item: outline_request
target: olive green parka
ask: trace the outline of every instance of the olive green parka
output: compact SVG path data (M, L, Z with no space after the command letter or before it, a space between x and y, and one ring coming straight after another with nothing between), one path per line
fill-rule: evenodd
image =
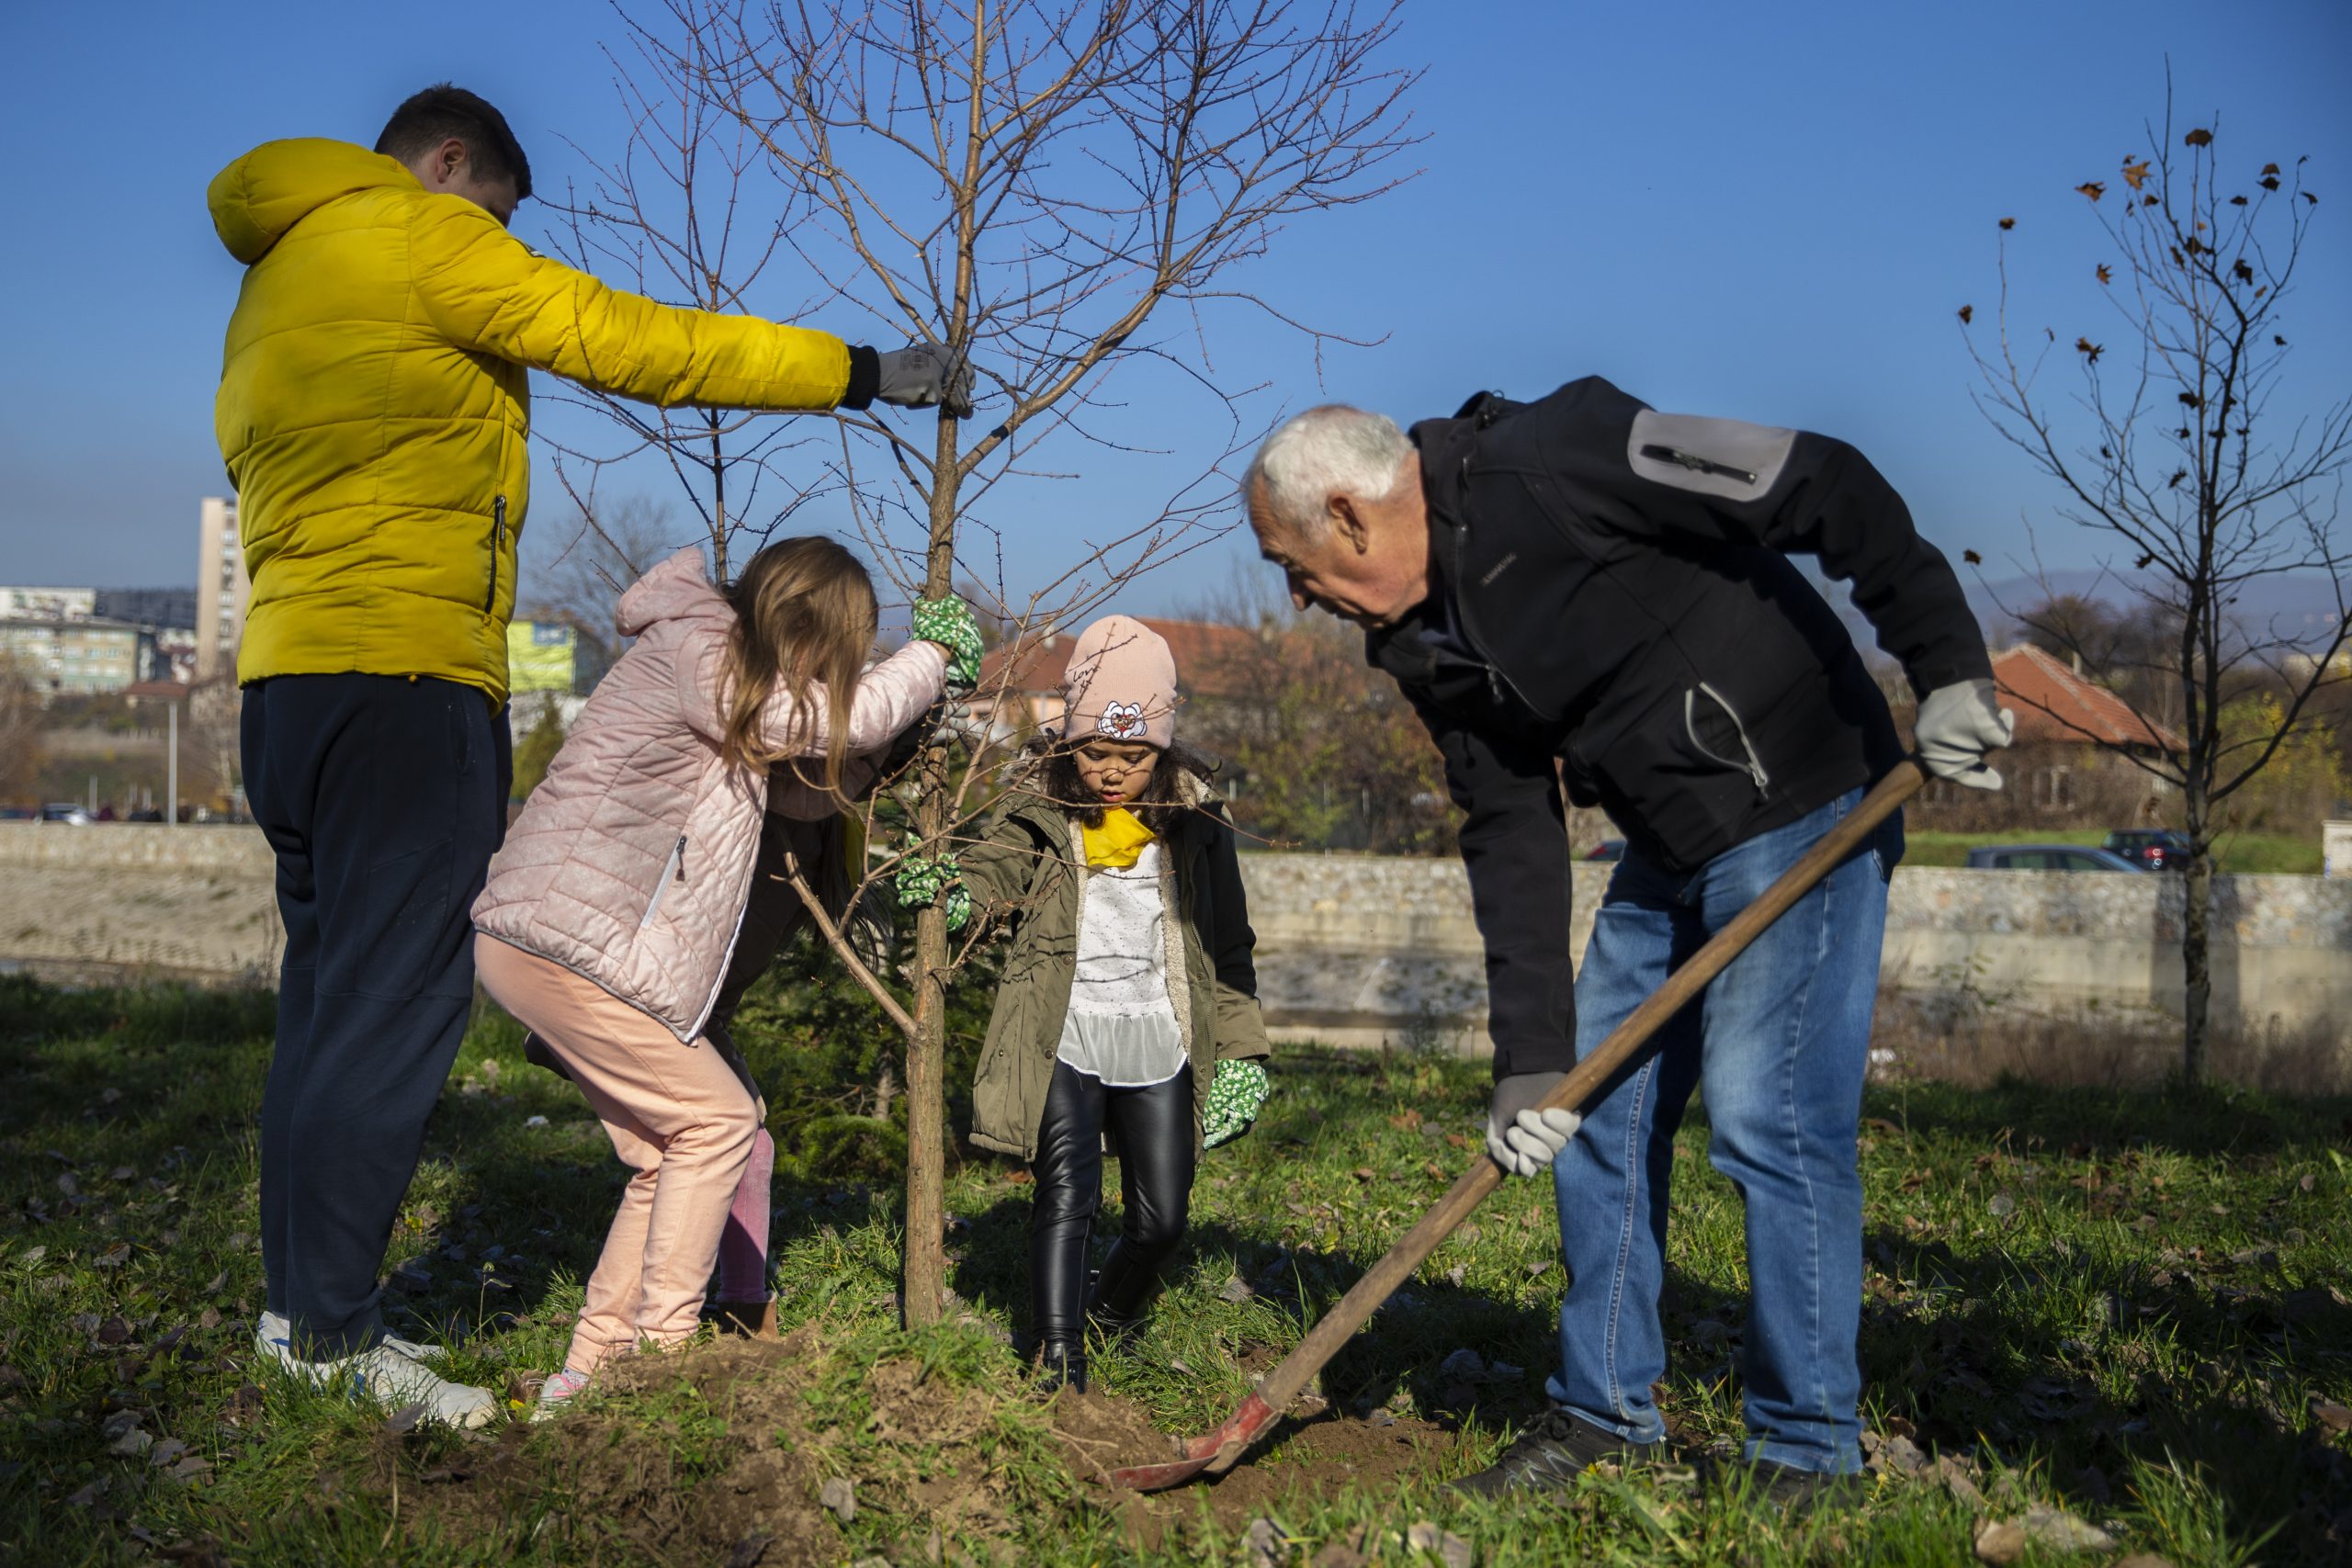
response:
M1029 792L1014 794L975 846L961 854L962 877L978 919L1008 923L1012 939L974 1081L972 1142L999 1153L1032 1159L1072 989L1086 863L1080 825L1061 806ZM1223 802L1188 769L1179 774L1184 810L1163 836L1161 886L1172 917L1166 923L1170 998L1190 1055L1196 1145L1218 1062L1271 1055L1256 993L1253 944L1231 823Z

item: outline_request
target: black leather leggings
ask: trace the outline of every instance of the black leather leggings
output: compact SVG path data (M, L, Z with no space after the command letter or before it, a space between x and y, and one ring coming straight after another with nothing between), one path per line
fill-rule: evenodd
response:
M1143 1088L1114 1088L1057 1061L1044 1111L1033 1166L1035 1190L1029 1245L1033 1325L1041 1342L1077 1341L1083 1321L1089 1243L1102 1191L1102 1134L1107 1125L1115 1135L1121 1166L1124 1219L1121 1240L1104 1267L1099 1301L1109 1313L1124 1317L1140 1310L1184 1233L1195 1167L1193 1076L1189 1066L1166 1082Z

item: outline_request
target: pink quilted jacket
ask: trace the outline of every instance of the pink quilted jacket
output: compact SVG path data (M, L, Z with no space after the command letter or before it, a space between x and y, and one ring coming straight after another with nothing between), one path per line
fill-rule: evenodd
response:
M720 761L722 653L735 614L706 578L700 553L689 547L654 568L621 598L618 629L638 640L605 677L490 866L487 886L471 910L477 930L578 972L690 1041L698 1035L725 974L749 891L768 788L767 774L729 768ZM935 644L913 641L862 677L850 711L852 752L881 750L940 696L946 656ZM792 733L798 705L781 691L770 700L763 728L771 737ZM776 802L794 815L822 815L814 799ZM808 750L822 755L824 714L820 707Z

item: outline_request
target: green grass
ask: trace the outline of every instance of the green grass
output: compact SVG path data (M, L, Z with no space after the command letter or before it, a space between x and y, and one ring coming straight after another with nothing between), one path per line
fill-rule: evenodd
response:
M763 1561L922 1562L934 1529L945 1558L1029 1563L1248 1562L1239 1537L1262 1514L1288 1563L1352 1542L1382 1562L1416 1561L1396 1533L1426 1520L1468 1542L1480 1562L1970 1563L1977 1522L2049 1502L2109 1529L2118 1546L2187 1565L2342 1561L2352 1520L2352 1440L2314 1413L2352 1403L2352 1103L2211 1093L1897 1086L1871 1091L1863 1144L1870 1273L1861 1350L1872 1431L1967 1465L1962 1490L1891 1472L1860 1514L1790 1521L1702 1465L1589 1477L1568 1497L1488 1506L1453 1498L1442 1481L1485 1462L1540 1404L1561 1280L1548 1187L1511 1182L1329 1368L1322 1390L1350 1427L1385 1409L1432 1446L1373 1484L1348 1488L1317 1458L1312 1427L1260 1450L1243 1476L1178 1496L1145 1531L1071 1475L1004 1339L1022 1310L1027 1190L999 1162L967 1163L952 1179L951 1284L964 1303L944 1327L910 1336L895 1325L896 1207L888 1192L857 1185L779 1188L776 1262L786 1323L808 1329L767 1383L715 1378L725 1353L644 1361L573 1417L480 1436L388 1432L379 1415L256 1376L247 1355L259 1292L251 1125L266 1055L267 998L154 991L67 994L0 980L0 1562L247 1564L720 1562L708 1533L763 1495L796 1520ZM1277 1098L1255 1133L1204 1165L1190 1255L1141 1346L1101 1363L1102 1381L1177 1434L1211 1426L1474 1155L1484 1069L1442 1060L1297 1052L1279 1063ZM513 1024L485 1014L450 1080L392 1250L394 1325L450 1342L458 1375L492 1384L555 1366L620 1179L606 1144L571 1087L521 1064ZM1706 1167L1698 1113L1681 1134L1667 1319L1675 1351L1665 1406L1687 1455L1723 1450L1739 1436L1736 1348L1744 1280L1737 1199ZM1525 1371L1464 1387L1438 1369L1463 1347ZM852 1522L817 1515L814 1489L828 1475L858 1482Z
M2105 829L2038 829L1977 832L1906 831L1905 864L1929 867L1964 866L1969 849L2005 843L2063 843L2098 847L2106 836ZM2221 835L2216 852L2217 869L2223 874L2318 874L2323 869L2323 848L2317 838L2287 834L2232 831Z

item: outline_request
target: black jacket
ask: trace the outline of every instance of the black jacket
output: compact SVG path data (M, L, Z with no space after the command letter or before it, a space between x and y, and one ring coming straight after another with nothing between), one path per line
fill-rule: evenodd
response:
M1644 854L1683 872L1882 776L1902 755L1889 711L1841 622L1786 554L1815 554L1828 576L1851 582L1854 600L1919 694L1991 672L1981 632L1945 557L1917 535L1901 498L1853 447L1826 437L1732 422L1658 414L1603 379L1588 377L1526 405L1482 394L1453 418L1416 425L1432 543L1432 596L1413 616L1368 636L1369 660L1396 677L1444 753L1450 793L1467 816L1460 839L1487 957L1496 1075L1566 1068L1575 1055L1568 937L1569 862L1558 782L1577 806L1602 806Z

